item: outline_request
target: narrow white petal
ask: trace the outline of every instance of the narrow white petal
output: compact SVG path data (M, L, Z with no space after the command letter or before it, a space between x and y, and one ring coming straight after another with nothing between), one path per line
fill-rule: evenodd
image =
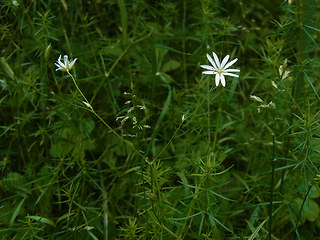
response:
M65 68L69 69L67 68L69 68L69 64L68 57L67 55L64 55L63 59L64 57L64 64Z
M68 61L68 55L65 55L63 56L64 62L65 65Z
M227 70L223 70L223 72L240 72L240 70L238 69L225 69Z
M69 68L71 69L76 61L77 59L76 57L73 61L69 62Z
M221 83L224 88L226 85L225 78L223 74L221 74L220 78L221 76L220 80L221 78Z
M226 69L233 65L238 59L239 58L237 58L233 60L227 64L225 64L227 65L223 68Z
M61 55L60 55L57 61L60 63L61 61Z
M207 54L207 58L214 68L217 69L217 67L215 63L209 54Z
M213 71L206 71L202 72L202 74L215 74L215 72Z
M210 70L214 70L214 67L207 65L200 65L200 67Z
M220 75L218 74L216 74L215 79L215 83L217 87L219 85Z
M240 77L238 75L231 73L223 73L223 75L226 75L234 77Z
M219 59L217 55L215 54L217 53L212 52L214 59L216 63L216 66L219 68L221 68Z
M222 61L221 65L221 69L222 68L225 66L229 59L229 55L227 55L227 57L226 55Z

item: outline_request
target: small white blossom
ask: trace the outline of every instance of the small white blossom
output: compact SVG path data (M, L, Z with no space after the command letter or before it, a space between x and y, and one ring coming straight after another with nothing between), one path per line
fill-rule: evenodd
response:
M142 105L137 105L137 107L141 110L146 110L146 107Z
M84 101L82 101L85 106L92 110L93 109L92 106L88 103Z
M19 5L18 1L14 0L12 2L12 3L15 7L19 6Z
M134 107L131 107L128 111L127 109L127 113L131 113L134 109Z
M275 105L271 100L268 105L269 106L275 108Z
M261 98L254 95L250 95L250 99L251 99L258 102L263 103L263 100Z
M122 125L130 118L127 116L122 119L124 120L121 120L121 125Z
M201 65L199 66L203 68L208 70L210 71L205 71L201 73L204 74L209 74L216 75L215 78L215 83L218 87L220 80L222 85L224 88L226 84L225 79L225 75L235 77L239 77L239 76L231 72L240 72L240 70L238 69L227 69L231 66L238 60L237 58L227 63L229 59L230 56L228 55L224 57L221 63L216 53L212 52L214 60L209 54L207 54L207 58L211 64L213 66L205 65Z
M133 124L136 125L137 124L137 120L136 117L133 117Z
M272 86L277 89L278 89L278 88L277 84L273 81L271 81Z
M63 71L69 71L73 66L77 59L76 57L74 60L70 61L68 60L68 56L66 55L63 56L64 62L61 61L61 55L60 55L56 63L55 64L58 68L57 67L56 71L60 70Z
M2 89L2 90L6 90L7 88L7 84L5 80L4 79L0 79L0 85Z

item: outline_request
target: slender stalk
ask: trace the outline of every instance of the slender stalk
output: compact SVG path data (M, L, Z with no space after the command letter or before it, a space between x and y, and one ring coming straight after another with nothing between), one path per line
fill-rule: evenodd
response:
M211 136L210 123L211 125L210 118L210 82L208 77L207 80L207 104L208 120L208 143L210 147L211 141Z
M104 120L99 114L97 114L93 108L78 86L72 74L68 71L67 70L68 75L70 75L77 89L85 101L86 105L88 106L87 110L88 110L96 116L104 125L122 141L127 143L131 148L133 150L139 155L145 159L145 156L134 147L132 143L124 139L107 123Z
M270 188L270 204L269 221L269 232L268 239L271 240L272 232L272 223L273 205L273 196L274 180L275 162L275 137L273 134L273 144L272 161L272 172Z
M221 109L221 100L219 106L218 110L217 121L215 130L213 143L212 146L212 151L216 150L215 149L216 143L217 143L218 133L220 125L220 121Z
M67 72L70 77L71 76L72 79L74 84L75 84L75 85L77 89L84 99L86 103L90 105L89 101L88 101L78 86L73 76L69 71L68 69Z

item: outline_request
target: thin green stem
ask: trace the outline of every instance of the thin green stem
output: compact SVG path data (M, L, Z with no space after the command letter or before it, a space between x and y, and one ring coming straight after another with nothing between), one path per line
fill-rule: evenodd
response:
M88 110L96 116L104 125L122 141L128 144L131 148L133 150L139 155L145 159L145 156L134 147L132 143L124 139L106 122L105 121L99 114L97 114L89 102L80 89L77 84L72 74L67 70L67 72L71 77L77 89L85 101L88 105L86 106L88 106L87 110Z
M272 232L272 224L273 206L273 196L274 180L275 162L275 137L273 134L273 144L272 161L272 172L270 188L270 204L269 221L269 234L268 239L271 240Z
M88 101L78 86L73 76L69 71L68 69L67 72L70 77L71 76L72 79L74 84L75 84L75 85L77 89L84 99L86 103L90 105L89 101Z
M208 120L208 143L210 147L211 140L211 136L210 123L211 125L210 118L210 82L208 77L207 80L207 104Z
M218 110L217 121L216 127L215 129L214 138L212 146L212 151L214 151L216 146L218 135L220 124L221 107L221 102L220 102Z

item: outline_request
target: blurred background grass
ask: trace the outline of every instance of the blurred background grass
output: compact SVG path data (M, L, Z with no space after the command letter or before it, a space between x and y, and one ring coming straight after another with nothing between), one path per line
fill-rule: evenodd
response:
M0 124L0 239L265 239L317 239L320 225L318 177L319 171L319 31L319 0L208 1L166 0L159 1L133 0L84 1L80 0L22 1L1 1ZM240 78L227 77L227 88L215 87L213 76L202 76L199 64L209 64L205 54L215 51L221 58L228 54L239 59L234 66L241 69ZM82 91L96 112L120 137L111 131L83 105L81 96L68 75L55 70L54 62L63 54L78 59L71 71ZM250 95L260 96L264 103L252 101Z

